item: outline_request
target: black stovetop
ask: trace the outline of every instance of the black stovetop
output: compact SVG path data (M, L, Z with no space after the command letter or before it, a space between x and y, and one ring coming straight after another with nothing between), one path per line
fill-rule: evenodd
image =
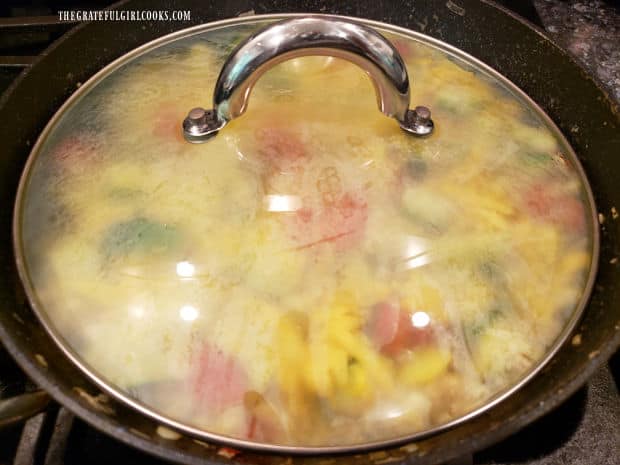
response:
M620 465L620 352L608 364L600 369L586 385L554 411L504 441L474 455L458 459L452 464L503 465ZM0 431L0 465L107 465L112 463L120 465L155 465L165 463L103 434L76 418L64 408L53 403L45 413L36 416L24 423ZM615 1L535 0L505 0L500 2L532 21L544 27L557 42L567 47L594 74L604 81L610 94L620 96L620 12ZM0 22L0 93L4 91L23 69L52 41L59 37L71 27L71 23L53 24L44 26L4 29ZM15 0L0 4L0 17L25 17L54 15L58 9L73 9L79 7L103 7L111 2L104 0L57 0L42 6L42 2ZM35 388L0 345L0 400Z

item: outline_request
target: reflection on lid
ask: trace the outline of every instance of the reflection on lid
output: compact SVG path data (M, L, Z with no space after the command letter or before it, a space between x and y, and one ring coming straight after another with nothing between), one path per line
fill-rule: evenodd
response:
M137 319L141 319L145 316L146 312L144 307L140 305L131 305L129 308L129 314L132 318Z
M417 311L413 313L411 317L411 321L414 327L421 328L428 326L430 322L431 318L430 317L426 312L422 311Z
M183 305L179 310L179 314L182 320L187 321L193 321L197 319L199 315L199 312L197 308L191 305Z
M188 278L194 276L195 270L195 266L191 263L187 261L181 261L176 264L176 272L179 277Z
M409 269L420 267L430 263L431 259L428 252L428 240L418 236L408 236L406 240L406 246L402 268Z
M301 199L297 196L293 195L265 195L263 198L263 203L265 210L272 212L292 212L296 211L300 209L302 205Z
M403 414L403 410L399 408L389 408L382 412L383 417L387 419L394 419L402 416Z

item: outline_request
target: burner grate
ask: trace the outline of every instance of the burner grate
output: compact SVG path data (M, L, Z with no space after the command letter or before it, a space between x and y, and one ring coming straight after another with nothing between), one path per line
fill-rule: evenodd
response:
M65 453L69 437L75 417L65 408L52 408L31 418L25 422L17 448L14 454L13 465L65 465Z

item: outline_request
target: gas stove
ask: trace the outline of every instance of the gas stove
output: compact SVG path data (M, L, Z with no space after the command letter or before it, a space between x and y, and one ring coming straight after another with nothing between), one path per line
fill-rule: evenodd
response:
M586 385L555 410L506 440L471 456L462 457L446 465L507 465L511 464L546 465L559 464L620 465L620 352L600 369ZM102 433L82 421L64 408L52 402L44 412L13 426L0 430L0 465L96 465L111 464L154 465L167 463L137 450ZM557 0L511 1L505 0L500 3L543 28L559 43L575 54L588 70L599 77L611 95L620 96L620 11L610 3L595 0L578 2ZM0 6L0 93L7 89L20 72L28 67L46 47L76 24L70 21L58 21L57 10L100 8L109 5L109 1L88 1L60 0L41 7L38 2L9 1L8 5ZM36 389L0 345L0 400Z

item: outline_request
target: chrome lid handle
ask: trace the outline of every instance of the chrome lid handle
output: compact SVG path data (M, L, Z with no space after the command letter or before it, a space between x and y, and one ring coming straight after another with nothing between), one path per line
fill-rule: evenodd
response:
M247 108L251 90L261 75L274 66L289 59L305 56L331 56L344 59L357 65L369 75L374 86L379 110L386 115L396 119L403 130L418 135L426 135L432 133L433 127L429 109L417 106L415 110L409 110L410 99L408 74L402 58L399 53L389 41L373 29L347 20L325 16L310 16L281 21L268 26L242 42L230 55L223 66L215 86L212 111L199 108L192 109L183 123L184 137L190 142L203 142L213 136L231 120L242 115Z

